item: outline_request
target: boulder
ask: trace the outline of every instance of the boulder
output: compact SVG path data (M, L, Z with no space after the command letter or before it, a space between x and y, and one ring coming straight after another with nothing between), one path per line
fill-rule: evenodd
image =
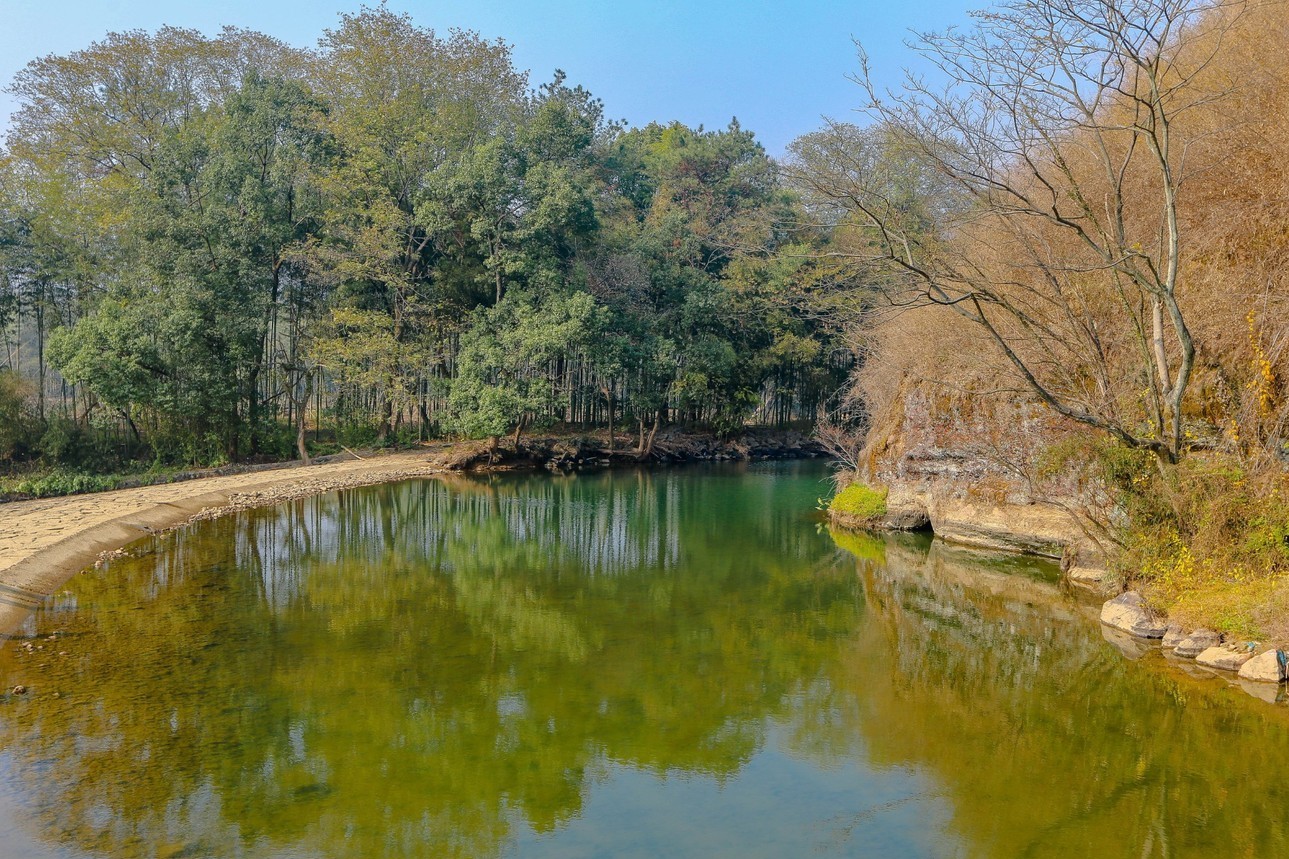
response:
M1236 671L1251 659L1251 654L1247 652L1237 652L1221 646L1214 646L1204 650L1196 658L1196 663L1211 668L1230 671Z
M1174 654L1184 658L1197 658L1200 654L1209 649L1216 648L1221 642L1220 635L1212 630L1200 629L1192 632L1174 646Z
M1277 651L1273 649L1264 652L1250 659L1239 667L1239 677L1245 680L1269 683L1279 683L1280 679Z
M1144 599L1139 593L1129 591L1103 604L1100 618L1102 623L1140 638L1158 639L1163 637L1167 628L1166 622L1154 615L1147 606Z
M1162 640L1162 647L1170 650L1175 648L1189 636L1180 625L1170 624L1165 633Z

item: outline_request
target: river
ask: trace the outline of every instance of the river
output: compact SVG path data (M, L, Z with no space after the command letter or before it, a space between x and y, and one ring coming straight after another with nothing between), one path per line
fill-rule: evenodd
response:
M1289 707L1254 699L1229 683L1108 642L1086 600L1063 589L1051 563L954 548L926 537L830 533L813 508L829 489L819 463L769 463L551 476L511 475L482 480L420 480L325 495L196 525L135 544L129 556L77 576L30 619L24 637L0 643L0 681L28 691L0 696L0 850L5 859L93 857L693 857L1267 857L1289 855Z

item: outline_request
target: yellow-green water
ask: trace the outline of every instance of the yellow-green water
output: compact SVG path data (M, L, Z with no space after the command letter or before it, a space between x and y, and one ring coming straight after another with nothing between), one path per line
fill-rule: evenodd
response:
M419 481L329 495L196 526L138 545L139 555L78 576L29 623L30 639L0 642L0 683L27 685L28 694L0 696L0 858L33 857L829 857L1272 857L1289 855L1289 707L1257 701L1220 680L1191 678L1151 655L1133 662L1105 640L1083 603L1060 591L1051 565L953 549L927 539L831 535L812 514L825 475L817 464L769 464L465 482Z

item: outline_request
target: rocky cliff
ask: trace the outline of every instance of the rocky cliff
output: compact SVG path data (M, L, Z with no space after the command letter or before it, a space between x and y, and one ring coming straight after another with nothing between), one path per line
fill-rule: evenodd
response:
M1060 558L1072 579L1099 583L1104 575L1104 534L1098 514L1105 501L1092 485L1046 466L1045 453L1074 429L1040 403L1022 401L1012 397L949 392L927 385L905 384L886 415L873 425L862 455L861 480L888 488L885 527L908 530L929 527L944 539L966 544Z

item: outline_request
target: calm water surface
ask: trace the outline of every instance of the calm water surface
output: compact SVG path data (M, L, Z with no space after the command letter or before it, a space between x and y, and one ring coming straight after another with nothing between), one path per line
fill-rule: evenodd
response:
M1126 660L1045 564L949 548L926 539L832 535L813 518L814 500L827 491L817 464L763 465L564 477L505 477L486 482L419 481L335 494L195 526L137 546L138 554L77 577L28 623L29 639L0 642L1 685L26 684L30 694L0 696L0 857L59 857L833 857L1269 857L1289 855L1289 708L1256 700L1221 680L1190 677L1153 655Z

